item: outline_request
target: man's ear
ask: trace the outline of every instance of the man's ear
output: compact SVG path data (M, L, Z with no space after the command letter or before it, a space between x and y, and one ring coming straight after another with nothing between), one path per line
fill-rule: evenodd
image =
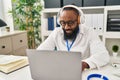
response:
M80 16L78 16L78 24L80 24Z

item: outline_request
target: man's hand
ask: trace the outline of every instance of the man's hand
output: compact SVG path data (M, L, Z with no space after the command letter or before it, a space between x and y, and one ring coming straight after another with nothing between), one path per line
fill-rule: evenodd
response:
M88 64L86 62L82 62L82 72L85 68L86 69L90 68Z

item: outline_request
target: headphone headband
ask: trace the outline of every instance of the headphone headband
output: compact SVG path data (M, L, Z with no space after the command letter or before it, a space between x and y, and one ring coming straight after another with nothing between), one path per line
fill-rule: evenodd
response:
M72 5L67 5L62 8L60 10L57 15L57 23L60 24L59 21L60 14L63 12L64 8L71 7L75 9L79 12L80 19L80 23L83 24L85 22L85 18L82 10L76 6Z
M63 9L69 7L67 8L71 7L77 10L78 11L80 16L84 14L83 13L82 10L77 7L78 6L71 5L67 5L65 6L62 8L61 8L59 16L63 10Z

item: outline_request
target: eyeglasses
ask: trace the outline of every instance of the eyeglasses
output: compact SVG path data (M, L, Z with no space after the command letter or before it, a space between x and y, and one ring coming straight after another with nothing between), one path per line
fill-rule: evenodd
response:
M66 21L60 21L61 26L64 26L62 27L66 26L66 23L69 27L70 26L74 25L77 20L72 20L68 21L64 22Z

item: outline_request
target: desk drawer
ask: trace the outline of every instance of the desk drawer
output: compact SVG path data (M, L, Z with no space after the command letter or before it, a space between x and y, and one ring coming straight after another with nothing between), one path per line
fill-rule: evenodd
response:
M26 50L27 48L28 47L24 46L20 48L15 50L13 54L13 55L26 56Z
M11 38L9 37L3 37L5 38L1 38L0 41L0 54L8 54L12 51L12 47Z
M27 46L27 34L25 33L21 34L20 34L13 36L12 35L13 46L14 51L15 50L24 46Z

